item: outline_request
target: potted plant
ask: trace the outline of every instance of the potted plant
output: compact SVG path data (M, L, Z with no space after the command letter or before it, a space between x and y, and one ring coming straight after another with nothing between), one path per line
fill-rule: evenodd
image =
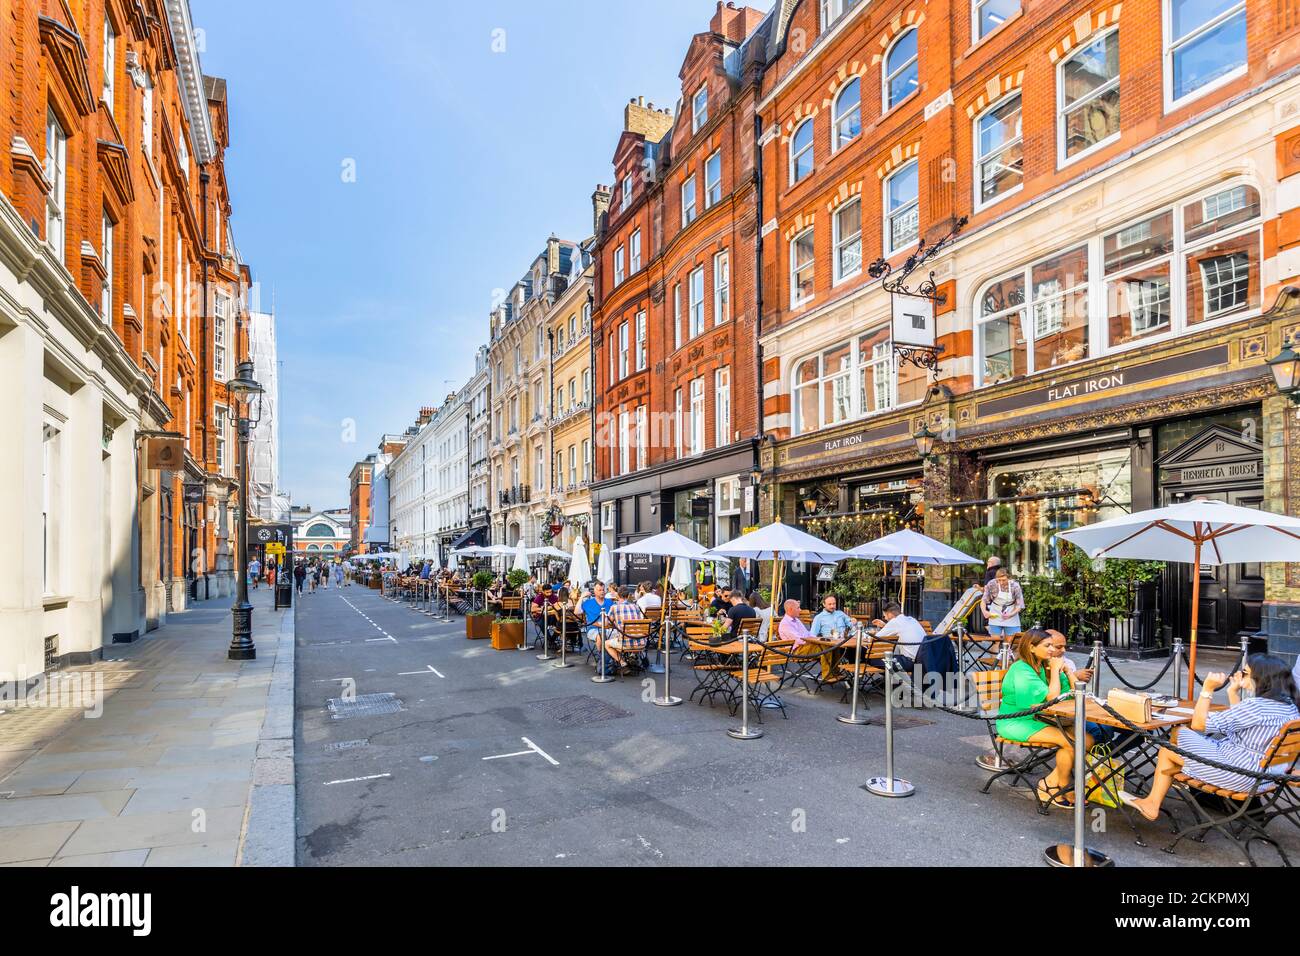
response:
M488 639L492 633L493 612L485 610L472 611L465 615L466 629L466 636L468 640Z
M520 618L509 617L500 615L495 617L491 627L491 639L493 650L517 650L524 642L524 620Z

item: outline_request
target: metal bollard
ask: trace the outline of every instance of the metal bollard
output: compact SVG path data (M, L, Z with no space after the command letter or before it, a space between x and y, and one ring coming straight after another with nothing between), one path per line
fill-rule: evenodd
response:
M1249 637L1245 635L1240 637L1241 654L1241 658L1238 669L1244 672L1249 656Z
M671 656L672 650L670 637L672 622L666 619L661 622L660 645L660 650L663 662L664 686L663 695L654 699L653 703L658 706L668 707L679 705L683 702L681 698L672 696L670 690L671 668Z
M852 684L852 697L850 714L844 715L839 715L835 718L842 723L854 725L866 724L869 720L864 716L859 716L857 710L861 664L862 642L862 627L858 626L856 630L855 665Z
M1100 697L1100 685L1102 662L1102 656L1103 646L1101 640L1095 640L1094 645L1091 666L1093 673L1091 684L1091 692L1094 697Z
M561 654L559 660L551 666L557 668L566 668L574 666L567 661L567 603L561 606L561 625L560 644Z
M893 727L894 655L892 650L885 655L885 694L886 776L869 778L864 787L868 792L878 796L889 797L904 797L912 795L915 791L914 786L908 781L895 777L894 758Z
M597 649L599 657L599 673L590 678L591 682L598 683L606 683L614 681L615 677L605 674L605 661L607 654L604 644L607 636L601 642ZM602 627L602 635L606 635L606 629Z
M755 739L763 736L763 731L759 729L751 729L748 724L748 704L749 692L748 677L749 671L748 646L748 631L742 633L742 724L740 728L734 728L727 731L728 736L738 739Z
M550 605L544 603L542 610L541 627L543 646L543 653L535 657L540 661L550 661L555 659L555 655L550 653L549 643L548 622L551 614ZM561 641L563 641L563 634L561 634Z
M1183 646L1181 638L1175 638L1173 644L1173 648L1172 652L1173 658L1172 668L1174 676L1174 681L1173 696L1181 701L1182 697L1181 683L1182 685L1181 673L1183 654Z
M954 629L957 640L957 646L956 650L957 656L959 676L959 686L964 687L965 681L965 626L959 623Z
M1045 862L1054 867L1109 867L1114 865L1110 857L1085 845L1086 825L1086 782L1087 778L1086 759L1086 713L1087 695L1076 690L1072 694L1075 702L1074 731L1074 829L1073 844L1053 844L1044 851Z

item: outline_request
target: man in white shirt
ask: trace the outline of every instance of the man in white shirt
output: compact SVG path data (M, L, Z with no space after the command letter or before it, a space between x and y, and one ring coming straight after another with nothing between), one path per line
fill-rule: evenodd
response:
M924 629L916 619L904 614L900 605L896 602L891 602L884 608L884 619L872 622L877 625L876 637L897 637L894 651L896 656L907 658L902 663L909 670L926 636Z
M635 602L646 616L650 616L650 611L659 611L662 607L662 600L658 592L658 587L657 585L650 588L638 598Z

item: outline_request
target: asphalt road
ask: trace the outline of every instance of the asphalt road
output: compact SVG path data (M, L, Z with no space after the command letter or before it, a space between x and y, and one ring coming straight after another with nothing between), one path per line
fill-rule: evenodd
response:
M487 641L466 641L462 617L442 622L358 586L301 596L297 613L297 706L298 864L303 865L930 865L1039 866L1045 846L1072 838L1072 816L1064 810L1038 815L1030 799L998 783L988 796L978 791L988 777L973 761L988 746L983 724L934 710L906 710L896 735L897 773L917 787L910 799L871 796L860 787L868 777L884 774L884 727L843 725L833 718L847 710L838 693L785 692L789 718L765 711L761 740L734 740L725 731L739 723L721 706L658 707L649 702L657 692L640 676L596 685L585 663L563 671L535 659L535 651L493 651ZM1184 841L1175 857L1163 852L1169 824L1138 824L1150 847L1140 847L1118 811L1094 818L1090 842L1124 866L1241 865L1238 852L1215 834L1202 845ZM356 695L395 694L393 712L335 718L327 705L342 696L346 680L354 681ZM684 698L695 684L688 666L674 667L673 691ZM870 699L872 716L883 715L883 698ZM1300 841L1287 837L1293 858L1300 857Z

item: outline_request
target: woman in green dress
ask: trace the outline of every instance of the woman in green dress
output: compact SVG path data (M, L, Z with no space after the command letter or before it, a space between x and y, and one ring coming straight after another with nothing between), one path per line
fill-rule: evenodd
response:
M1063 667L1063 658L1055 656L1050 636L1045 630L1032 629L1022 634L1016 644L1017 660L1011 665L1003 679L1000 713L1014 713L1036 707L1053 698L1069 693L1072 686L1071 678ZM1056 746L1055 767L1037 786L1041 800L1060 806L1070 806L1069 802L1057 796L1070 784L1073 759L1073 739L1067 731L1036 716L1025 716L997 721L997 733L1003 738L1014 742ZM1092 739L1088 736L1084 746L1092 747ZM1049 688L1057 688L1050 695Z

